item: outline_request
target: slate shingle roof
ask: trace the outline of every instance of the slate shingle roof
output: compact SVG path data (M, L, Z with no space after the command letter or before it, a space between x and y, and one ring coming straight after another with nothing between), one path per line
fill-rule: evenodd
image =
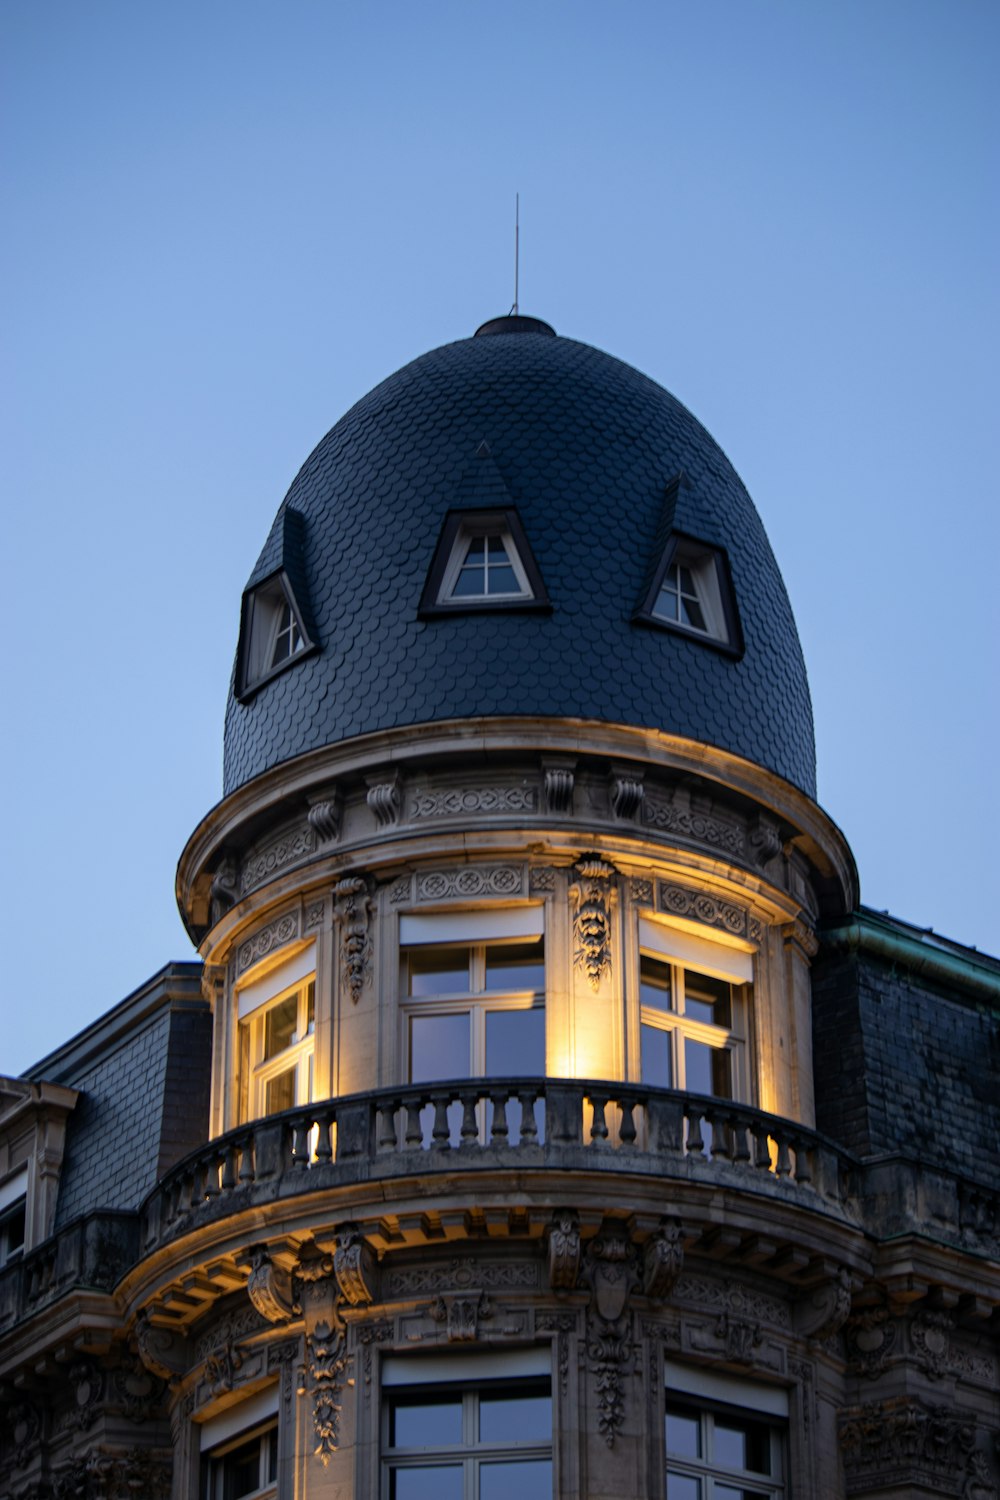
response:
M246 705L229 696L225 732L225 790L227 794L270 767L301 753L369 731L457 717L517 714L572 716L651 726L727 749L769 768L814 796L815 760L811 706L801 649L784 584L755 508L732 466L710 435L674 397L636 370L591 346L537 332L490 333L435 349L396 372L356 404L318 444L288 491L249 583L266 577L280 562L287 506L304 518L302 570L321 650L273 679ZM550 615L490 613L420 620L416 611L446 510L469 502L462 485L484 440L516 506L553 605ZM739 662L684 636L631 623L663 525L666 485L682 469L689 480L672 499L674 528L727 549L746 647Z

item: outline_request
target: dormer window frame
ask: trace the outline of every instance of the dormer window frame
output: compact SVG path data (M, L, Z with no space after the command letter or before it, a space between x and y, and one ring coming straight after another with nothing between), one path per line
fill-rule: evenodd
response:
M236 696L241 703L248 703L261 688L285 671L299 663L318 649L318 643L311 638L287 571L281 567L244 591L242 602ZM286 634L288 649L280 657L276 654Z
M673 632L712 648L735 659L743 657L744 644L726 549L676 530L671 533L644 597L633 615L634 622ZM703 623L700 627L694 618L699 612ZM674 600L674 610L668 608L668 600Z
M449 510L445 518L417 613L422 619L467 613L520 611L550 611L551 603L518 513L514 507L464 508ZM488 538L499 538L508 561L493 566L510 567L518 584L518 592L485 592L476 594L455 593L462 572L467 569L470 545L478 539L484 539L483 582L488 590L490 564Z

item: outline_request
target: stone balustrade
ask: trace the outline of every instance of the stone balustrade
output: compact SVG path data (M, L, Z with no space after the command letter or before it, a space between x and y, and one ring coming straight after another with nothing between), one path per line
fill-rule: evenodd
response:
M168 1238L233 1212L321 1187L437 1173L452 1175L515 1168L537 1170L566 1169L686 1179L779 1196L844 1218L848 1210L847 1179L855 1164L831 1142L802 1126L735 1102L636 1085L606 1082L516 1078L409 1085L307 1105L241 1126L187 1157L158 1184L141 1209L141 1247L146 1254Z

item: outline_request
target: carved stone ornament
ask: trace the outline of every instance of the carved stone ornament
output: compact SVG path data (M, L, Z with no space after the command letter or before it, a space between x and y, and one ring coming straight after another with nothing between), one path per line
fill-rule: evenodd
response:
M611 919L617 897L614 866L595 855L582 859L574 868L576 878L568 891L574 914L574 961L584 969L592 989L597 991L605 974L611 970Z
M418 901L436 901L486 896L507 896L523 894L524 872L519 866L506 865L496 866L469 865L447 870L431 870L418 875L416 895Z
M435 1300L430 1309L431 1317L437 1322L445 1324L448 1342L473 1342L478 1336L480 1320L486 1320L492 1317L492 1308L486 1295L480 1291L444 1295Z
M187 1371L189 1360L188 1341L179 1331L154 1325L147 1311L143 1310L138 1316L134 1328L134 1336L139 1356L144 1366L167 1383Z
M609 797L614 817L623 820L633 820L643 803L645 792L642 774L633 768L613 767L608 780Z
M375 1300L375 1276L376 1256L356 1224L345 1224L337 1231L337 1246L334 1256L334 1271L340 1291L346 1302L353 1306L367 1305Z
M684 1253L683 1233L679 1221L664 1218L660 1228L646 1242L643 1258L643 1291L649 1297L663 1299L669 1295L683 1267Z
M942 1406L926 1406L903 1396L880 1403L871 1403L841 1415L839 1437L845 1470L847 1495L866 1494L871 1491L892 1488L900 1492L919 1485L923 1492L944 1496L967 1495L970 1480L977 1480L983 1468L975 1452L976 1431L967 1414Z
M848 1365L851 1374L874 1378L884 1371L895 1346L897 1335L896 1325L892 1320L886 1307L883 1305L866 1309L848 1320L845 1326L845 1337Z
M266 1245L254 1245L248 1249L250 1268L247 1285L248 1296L257 1312L270 1323L279 1325L287 1322L294 1316L291 1279L288 1273L273 1262Z
M749 913L742 907L702 891L660 881L658 888L658 900L660 909L668 914L695 921L743 939L749 939Z
M778 826L763 814L759 814L750 825L748 842L755 862L762 868L782 850L782 840Z
M745 853L745 835L742 825L717 813L704 813L692 807L690 795L686 788L678 788L669 798L647 796L642 805L642 823L652 829L687 839L691 841L737 857L743 857Z
M241 893L245 895L274 876L287 866L294 864L315 851L317 839L315 830L306 822L298 827L288 830L254 852L245 862L242 871L240 885Z
M531 786L498 786L455 788L425 792L415 795L411 809L411 818L415 821L425 818L477 815L498 815L536 811L537 790Z
M288 912L263 926L238 948L237 967L238 973L242 974L258 961L298 938L300 934L299 915L298 911Z
M632 1367L635 1353L629 1333L628 1304L631 1293L639 1283L638 1253L622 1220L604 1219L598 1234L587 1245L583 1272L592 1289L592 1301L588 1314L587 1354L594 1383L598 1416L598 1428L608 1447L612 1448L624 1425L625 1377Z
M797 947L806 958L810 960L815 957L819 950L819 941L811 926L801 918L784 925L781 930L786 948L793 944Z
M569 764L549 764L544 767L544 793L546 810L552 813L559 814L571 812L575 780L575 763Z
M714 1329L715 1337L722 1342L726 1359L734 1363L753 1364L753 1352L762 1342L762 1336L759 1324L737 1317L728 1311L723 1311Z
M625 1409L624 1394L624 1378L633 1359L632 1343L626 1338L607 1335L599 1335L589 1340L587 1350L591 1363L591 1371L594 1378L598 1412L598 1428L608 1447L612 1448L624 1424Z
M73 1391L74 1404L70 1414L69 1426L82 1431L92 1426L100 1414L105 1381L103 1373L91 1360L80 1359L71 1366L68 1373L68 1381Z
M107 1500L170 1500L172 1463L169 1457L145 1448L134 1447L125 1453L91 1452L81 1456L55 1473L52 1493L56 1500L79 1500L83 1497Z
M135 1424L142 1424L150 1421L160 1402L165 1388L164 1381L146 1369L141 1360L127 1353L111 1377L115 1397L126 1417Z
M342 800L339 792L335 789L328 796L312 804L307 815L307 820L315 832L319 841L326 844L336 842L340 835L342 815Z
M926 1311L917 1316L910 1325L910 1339L916 1355L919 1368L932 1380L942 1379L948 1372L951 1364L951 1334L955 1326L954 1319L947 1313L940 1311Z
M343 981L353 1003L357 1004L371 969L372 942L370 933L371 917L371 900L368 880L359 876L346 876L338 882L334 892L335 918L340 930L340 956Z
M390 827L398 821L401 804L400 778L398 773L368 780L366 799L380 829Z
M214 1350L204 1361L204 1376L213 1396L219 1396L232 1390L238 1373L243 1364L243 1355L232 1339L228 1338Z
M29 1401L21 1400L9 1406L4 1417L8 1438L6 1446L8 1458L12 1461L15 1468L23 1468L29 1463L38 1451L41 1429L41 1420L37 1408Z
M599 1232L588 1244L585 1263L585 1273L593 1294L593 1309L606 1330L617 1330L625 1312L630 1294L638 1284L637 1251L631 1242L627 1227L622 1221L608 1218L603 1223Z
M211 914L211 922L214 926L236 902L239 897L238 870L236 861L229 855L225 855L218 865L213 875L210 890Z
M575 1288L579 1269L581 1248L578 1215L574 1209L559 1209L554 1213L548 1236L548 1266L550 1285L555 1291L570 1291Z
M298 1395L311 1397L315 1443L314 1452L325 1468L339 1445L343 1386L353 1386L353 1378L347 1374L352 1358L347 1349L346 1333L338 1318L331 1322L318 1321L306 1341L306 1357L298 1383Z
M800 1302L796 1309L796 1332L818 1342L823 1342L840 1331L850 1315L852 1298L852 1280L850 1272L844 1267L840 1267L833 1278L814 1290Z

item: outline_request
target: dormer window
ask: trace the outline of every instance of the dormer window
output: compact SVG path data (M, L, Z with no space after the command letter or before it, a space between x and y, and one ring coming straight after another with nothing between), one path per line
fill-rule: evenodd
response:
M662 626L704 641L733 655L741 655L743 648L727 558L721 548L675 533L670 536L643 600L634 617L637 621Z
M423 617L449 613L499 609L548 608L549 600L517 512L512 507L497 510L448 512L419 607Z
M239 673L238 694L244 701L269 679L314 649L289 580L285 572L279 572L244 594L238 669Z

